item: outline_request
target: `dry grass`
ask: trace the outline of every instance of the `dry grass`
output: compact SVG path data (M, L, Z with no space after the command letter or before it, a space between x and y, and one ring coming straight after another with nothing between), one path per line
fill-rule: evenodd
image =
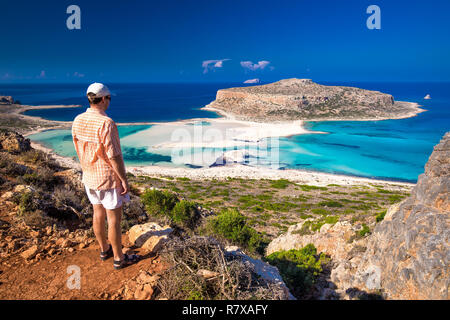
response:
M274 300L285 298L283 288L258 277L246 263L226 252L221 244L213 238L196 236L185 240L174 239L169 242L161 253L161 259L170 266L162 273L158 283L161 297L171 300L213 300L218 299L237 300L260 299ZM213 276L206 278L198 274L200 270L209 270Z

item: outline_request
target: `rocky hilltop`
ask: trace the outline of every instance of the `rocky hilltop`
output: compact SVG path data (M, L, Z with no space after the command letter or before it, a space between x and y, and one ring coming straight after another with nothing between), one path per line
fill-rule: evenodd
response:
M292 78L278 81L270 84L247 87L241 87L218 90L215 101L204 107L204 109L215 110L242 120L263 121L282 121L300 119L318 119L322 120L351 119L392 119L412 116L424 110L418 108L416 103L396 102L391 95L375 91L366 90L353 87L337 86L327 86L318 84L309 79L300 79Z

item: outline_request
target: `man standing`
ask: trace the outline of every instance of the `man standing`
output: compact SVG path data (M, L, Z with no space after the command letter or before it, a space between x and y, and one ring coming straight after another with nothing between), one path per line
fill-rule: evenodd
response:
M90 106L85 112L77 116L73 122L72 131L73 140L78 157L80 161L83 173L82 181L85 186L88 197L93 206L93 229L101 249L100 257L103 261L114 255L114 269L120 269L139 260L139 256L122 254L121 227L122 205L130 200L128 194L129 188L120 143L117 127L113 120L105 114L111 100L111 94L108 88L100 83L92 83L86 91ZM107 245L105 222L106 217L108 222L108 238L111 245Z

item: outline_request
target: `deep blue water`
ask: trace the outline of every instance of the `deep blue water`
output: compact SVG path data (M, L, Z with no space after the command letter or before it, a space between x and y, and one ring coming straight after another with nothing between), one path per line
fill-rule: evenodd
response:
M420 103L427 111L409 119L376 121L362 121L308 122L307 126L310 130L327 132L327 134L311 134L294 136L280 139L280 150L281 168L298 168L328 172L415 182L422 172L430 154L445 132L450 130L450 83L340 83L320 82L329 85L344 85L379 91L392 94L397 101L407 101ZM198 117L217 117L216 113L198 110L213 100L218 89L243 85L236 83L214 83L212 84L110 84L111 90L116 93L107 112L116 122L168 121ZM0 94L11 95L25 104L81 104L87 106L87 101L84 96L86 85L52 85L0 85ZM130 146L123 146L126 162L134 164L167 163L170 159ZM59 120L71 120L86 108L80 109L54 109L29 111L28 114L41 116L45 118ZM51 146L58 152L63 138L55 133L39 134L36 139ZM121 134L128 135L146 127L120 127ZM429 93L432 99L427 101L422 98Z
M216 113L199 109L215 99L215 95L218 89L241 85L237 83L189 84L181 84L166 83L162 84L112 84L107 86L117 96L112 96L111 104L107 114L117 122L124 122L169 121L201 117L213 118L218 117ZM0 85L0 93L11 95L23 104L39 105L54 104L74 104L89 107L85 94L88 84L43 84L41 85L16 85L10 86ZM30 110L26 112L27 115L38 116L48 119L55 120L72 121L77 114L84 112L86 108L64 108L62 109Z

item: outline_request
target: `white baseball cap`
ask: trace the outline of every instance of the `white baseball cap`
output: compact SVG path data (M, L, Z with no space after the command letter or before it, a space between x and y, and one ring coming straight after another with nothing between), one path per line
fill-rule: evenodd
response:
M107 86L101 83L92 83L88 88L86 94L92 93L96 95L95 96L99 98L101 97L113 95L110 91Z

